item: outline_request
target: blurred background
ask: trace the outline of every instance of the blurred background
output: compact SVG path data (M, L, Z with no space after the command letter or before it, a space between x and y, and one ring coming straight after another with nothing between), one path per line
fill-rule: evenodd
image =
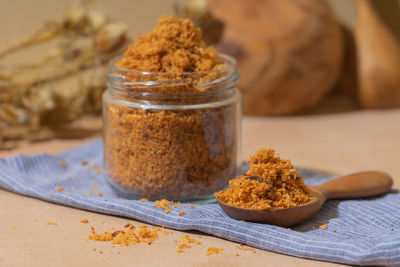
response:
M101 129L101 95L105 88L105 76L108 61L113 57L123 53L130 41L153 28L161 14L192 18L203 30L206 41L237 59L241 78L239 86L243 94L244 115L266 116L311 115L334 112L349 112L361 109L383 109L400 107L400 50L398 42L400 35L400 0L300 0L294 1L190 0L152 0L142 1L128 0L98 1L4 0L0 4L0 131L0 149L11 149L21 145L21 141L35 142L55 138L78 138L99 134Z

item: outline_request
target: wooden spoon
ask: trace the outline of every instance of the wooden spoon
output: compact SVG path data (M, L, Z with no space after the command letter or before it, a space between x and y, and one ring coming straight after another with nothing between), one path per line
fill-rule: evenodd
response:
M228 205L217 199L219 204L226 214L235 219L255 222L272 224L285 227L291 226L300 223L313 215L321 208L325 201L332 199L343 199L369 197L387 193L391 188L393 181L391 177L387 174L382 172L370 172L361 172L343 176L320 185L308 187L311 191L312 197L309 203L296 207L288 208L259 210L255 209L239 208L234 206Z

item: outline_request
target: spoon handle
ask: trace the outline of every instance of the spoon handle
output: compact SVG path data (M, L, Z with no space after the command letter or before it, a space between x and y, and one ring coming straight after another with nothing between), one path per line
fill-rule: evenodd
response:
M314 187L325 195L326 199L334 199L355 198L368 197L378 195L385 193L389 191L393 183L392 178L388 174L381 172L371 171L366 172L361 172L343 176L320 185Z

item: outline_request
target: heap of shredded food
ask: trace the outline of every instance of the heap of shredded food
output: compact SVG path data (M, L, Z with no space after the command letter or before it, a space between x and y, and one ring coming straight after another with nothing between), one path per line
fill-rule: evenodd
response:
M260 209L286 208L299 206L310 201L310 193L296 169L292 165L290 160L285 160L280 158L273 149L267 148L260 150L249 159L250 167L248 172L229 182L230 188L219 192L215 194L218 199L226 204L243 208Z
M138 38L135 43L130 45L123 58L116 62L116 66L126 69L130 69L138 71L169 73L196 72L207 71L217 69L222 67L217 50L211 46L207 46L202 39L202 34L200 28L196 28L191 20L187 19L177 19L163 14L160 18L157 26L150 32Z
M92 233L89 237L90 240L98 241L111 242L112 244L116 244L128 246L140 243L145 243L150 244L154 242L154 241L158 239L158 233L163 232L164 234L168 234L168 232L162 228L153 226L152 229L145 225L142 225L137 228L133 225L129 224L125 224L125 229L112 232L107 232L100 234L95 232L94 228L91 226Z

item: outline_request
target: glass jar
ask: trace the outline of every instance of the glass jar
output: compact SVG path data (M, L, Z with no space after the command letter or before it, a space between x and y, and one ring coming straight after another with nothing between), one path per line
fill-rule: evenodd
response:
M133 199L145 198L153 200L162 199L188 201L209 199L213 193L225 187L230 179L236 176L239 157L241 137L241 96L237 88L238 76L235 59L220 54L225 66L221 69L204 72L172 73L153 73L117 68L115 64L117 58L110 62L110 72L108 76L108 87L103 96L104 144L104 158L109 182L119 195Z

